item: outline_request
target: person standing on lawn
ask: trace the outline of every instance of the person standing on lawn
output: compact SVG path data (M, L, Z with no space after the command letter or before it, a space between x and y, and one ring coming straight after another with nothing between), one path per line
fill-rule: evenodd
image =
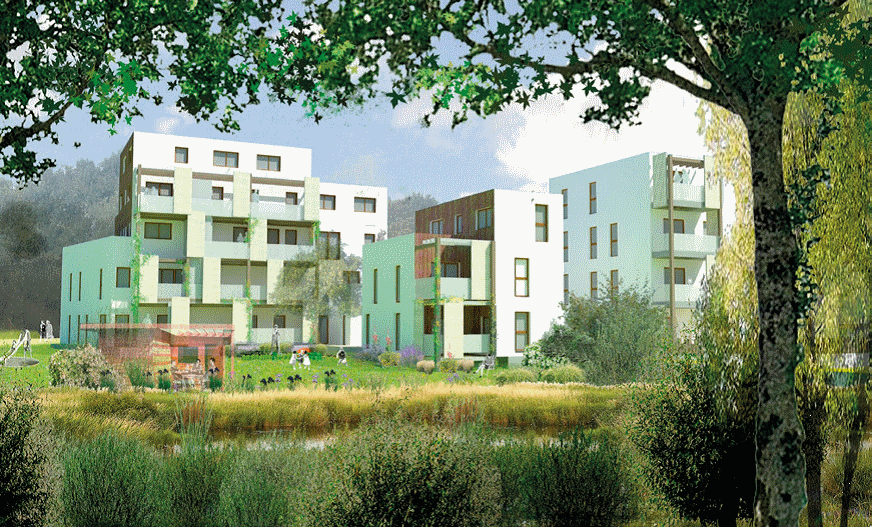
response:
M279 330L277 324L274 325L274 330L272 338L272 359L276 359L279 351Z

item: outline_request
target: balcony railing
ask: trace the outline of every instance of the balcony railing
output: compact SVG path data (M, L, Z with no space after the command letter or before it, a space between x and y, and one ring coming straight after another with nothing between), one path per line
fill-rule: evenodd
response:
M705 187L701 185L695 185L675 183L673 186L673 204L677 207L704 208Z
M440 284L441 296L450 298L455 297L467 300L471 300L471 279L467 278L453 278L441 277ZM432 299L434 294L434 282L435 278L431 277L429 278L422 278L416 279L416 297L422 299Z
M202 211L208 216L228 217L232 216L233 207L232 200L226 198L225 194L225 199L221 200L196 198L192 199L192 209L196 211Z
M139 208L140 212L166 213L169 214L173 213L174 207L174 198L171 196L164 196L148 194L139 194Z
M240 284L221 284L221 299L224 300L240 299L245 298L244 290L245 286ZM266 287L263 285L250 285L250 294L252 300L266 300Z
M675 301L677 307L688 308L694 308L701 294L701 288L692 284L675 284ZM655 290L652 299L653 303L669 305L669 284L660 284Z
M175 297L180 297L184 296L184 288L183 284L169 283L159 283L157 287L157 296L159 300L166 300Z
M675 257L682 258L704 258L708 255L713 255L717 252L719 236L687 234L675 234L674 243L674 247ZM669 257L669 234L655 233L652 238L652 253L654 257L661 258Z
M304 207L301 205L291 205L280 202L259 201L251 203L251 211L252 217L260 219L284 220L291 221L302 221L304 214Z
M207 241L205 244L205 256L212 257L242 259L247 259L249 255L249 249L246 243L222 241Z
M296 245L274 244L267 244L267 258L273 260L286 260L295 259L302 254L310 252L314 246L310 245Z
M280 344L299 342L302 342L302 328L279 328L279 338ZM273 332L273 328L253 328L251 331L251 340L256 343L261 344L271 344Z

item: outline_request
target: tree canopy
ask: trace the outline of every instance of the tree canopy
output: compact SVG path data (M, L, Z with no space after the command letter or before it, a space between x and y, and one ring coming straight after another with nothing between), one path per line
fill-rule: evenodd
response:
M141 115L136 102L148 99L160 106L163 96L147 91L144 85L150 81L166 81L170 90L178 95L174 105L198 119L207 119L218 113L217 128L222 131L239 130L233 116L246 105L258 103L258 83L255 68L248 67L265 44L266 24L282 16L281 0L197 0L181 2L156 2L148 0L91 0L47 4L28 0L5 1L0 22L0 101L0 174L11 176L21 184L38 180L46 169L56 166L54 159L38 159L32 143L46 139L58 143L57 129L70 107L87 108L92 121L108 123L112 134L117 121Z
M872 86L872 30L867 13L849 12L849 0L594 0L587 2L540 0L511 5L499 0L416 0L398 10L392 2L304 0L303 15L293 14L259 67L283 101L303 94L316 122L322 110L385 95L394 105L432 89L431 106L424 125L441 109L449 111L456 126L473 113L486 117L516 102L526 107L531 100L556 91L568 100L577 86L597 101L581 110L583 121L599 120L615 128L638 121L639 110L654 80L662 80L738 115L747 130L752 177L755 264L760 335L758 389L755 520L758 525L796 525L805 502L802 436L794 392L795 368L802 359L795 327L805 304L795 281L799 262L782 163L782 132L788 93L811 90L836 91L842 78L856 79L864 89ZM382 88L384 78L391 84L390 92Z

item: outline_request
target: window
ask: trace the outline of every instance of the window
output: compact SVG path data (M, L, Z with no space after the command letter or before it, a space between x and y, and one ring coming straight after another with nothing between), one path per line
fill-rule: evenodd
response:
M68 288L69 294L69 301L73 300L72 299L72 273L70 273L69 276L69 290Z
M372 198L354 197L354 212L367 212L372 213L376 212L376 198Z
M172 224L166 223L146 222L144 236L147 239L172 239Z
M454 278L459 277L459 264L450 262L444 262L441 264L442 270L442 276Z
M233 227L233 241L237 243L246 243L246 238L248 234L248 227Z
M149 194L163 196L173 196L173 184L169 183L146 182L146 194Z
M320 237L323 248L323 258L338 260L341 256L341 251L340 232L321 232Z
M159 324L168 324L168 315L164 314L160 314L156 316L156 323ZM101 315L101 323L105 320L105 315Z
M296 192L286 192L286 194L285 201L286 205L298 205L298 193Z
M78 300L81 301L81 292L82 286L81 288L82 280L82 273L80 270L78 277Z
M441 220L430 221L430 234L443 234L443 221Z
M365 342L368 347L370 343L370 314L366 314L365 321Z
M398 304L400 302L401 280L401 266L397 265L395 269L395 300Z
M564 189L560 192L562 193L563 205L563 219L568 219L568 189Z
M394 334L395 338L394 340L395 350L399 351L400 347L400 335L401 321L401 317L400 313L395 313L395 330Z
M215 200L223 200L224 198L224 191L223 187L217 187L213 186L212 189L212 199Z
M257 155L257 169L260 170L276 171L280 171L280 157L278 156Z
M548 242L548 218L547 205L541 205L537 204L535 207L535 241L540 242Z
M454 220L454 231L453 231L455 235L462 233L463 229L462 215L455 215Z
M590 200L590 214L593 214L597 212L596 195L596 182L591 182L589 186Z
M102 293L103 285L102 287L103 277L103 271L102 267L99 271L99 295L98 299L102 299Z
M168 269L159 269L159 283L168 284L180 284L184 282L183 277L183 269Z
M567 303L569 302L569 275L564 273L563 278L563 282L564 290L563 288L564 296L564 302Z
M612 294L616 294L618 290L619 280L619 275L618 270L611 270L610 275L610 290Z
M481 229L491 227L493 227L493 210L492 208L477 210L477 223L476 225L477 229Z
M259 326L257 324L257 315L251 315L251 329L254 329L261 326Z
M515 312L515 348L516 352L522 352L529 343L529 312Z
M431 305L425 305L423 314L424 316L424 334L433 334L438 322L439 331L441 333L444 327L444 323L445 311L444 306L440 311L440 316L438 321L435 317L435 308Z
M238 153L229 152L221 151L213 151L213 166L223 167L238 168Z
M364 237L364 244L374 243L375 241L376 235L374 234L365 234Z
M175 147L175 163L179 163L186 164L188 163L188 148L184 147Z
M99 323L102 324L106 324L107 320L107 316L106 314L103 314L99 315ZM158 319L160 319L160 315L159 314Z
M525 297L529 296L529 259L525 258L515 258L515 296L521 297Z
M360 271L343 271L345 283L350 284L360 284Z
M613 257L618 256L618 223L614 223L610 225L610 255Z
M297 229L289 229L285 231L285 245L297 245Z
M703 221L703 234L708 236L707 221Z
M674 233L679 234L684 234L685 230L685 224L683 219L673 219L673 227ZM663 232L669 234L669 219L664 217L663 222Z
M320 197L320 210L335 210L335 195L325 195L321 194Z
M590 299L597 299L598 295L598 283L597 272L590 272Z
M590 260L596 260L596 227L590 227Z
M374 269L373 272L373 304L377 304L378 302L377 298L378 278L378 269Z
M280 235L281 231L279 229L267 228L267 244L280 244Z
M116 288L130 288L130 267L116 267Z
M250 201L253 202L259 203L259 189L252 189L251 192L250 197Z
M563 262L569 262L569 235L568 231L563 231Z
M674 268L675 284L680 285L686 284L686 273L685 268L678 268ZM669 285L670 281L669 279L670 277L669 268L665 266L664 271L664 283Z
M273 324L274 326L278 326L278 328L283 329L286 327L286 316L284 315L275 315L274 317Z

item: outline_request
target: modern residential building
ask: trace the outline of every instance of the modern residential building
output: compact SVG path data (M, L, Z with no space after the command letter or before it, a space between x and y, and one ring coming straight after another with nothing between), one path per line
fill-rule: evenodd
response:
M372 343L375 334L383 345L387 336L391 337L391 347L398 350L413 343L427 354L433 354L436 331L436 302L438 298L441 327L440 350L443 356L462 357L480 357L490 353L493 343L498 360L518 363L526 345L537 340L562 313L558 306L561 299L561 199L559 195L502 190L490 190L416 211L416 233L376 242L363 248L362 296L363 340L366 345ZM436 274L437 254L441 272Z
M563 292L592 297L602 294L604 286L621 281L647 287L652 291L654 302L667 307L673 329L680 330L689 320L699 298L703 277L713 264L722 234L722 183L709 177L710 161L677 157L664 153L646 153L550 179L550 193L562 195L563 241Z
M309 149L134 132L121 153L118 213L115 222L115 235L64 248L60 340L64 343L82 341L81 323L231 324L238 341L250 334L254 342L270 342L274 324L279 325L282 341L309 340L314 324L318 324L322 341L333 344L360 344L360 317L323 316L317 321L303 321L301 308L286 310L274 303L273 293L285 261L312 249L315 231L327 242L326 258L338 258L341 245L351 254L362 255L362 248L387 229L387 188L325 183L311 176L311 153Z

